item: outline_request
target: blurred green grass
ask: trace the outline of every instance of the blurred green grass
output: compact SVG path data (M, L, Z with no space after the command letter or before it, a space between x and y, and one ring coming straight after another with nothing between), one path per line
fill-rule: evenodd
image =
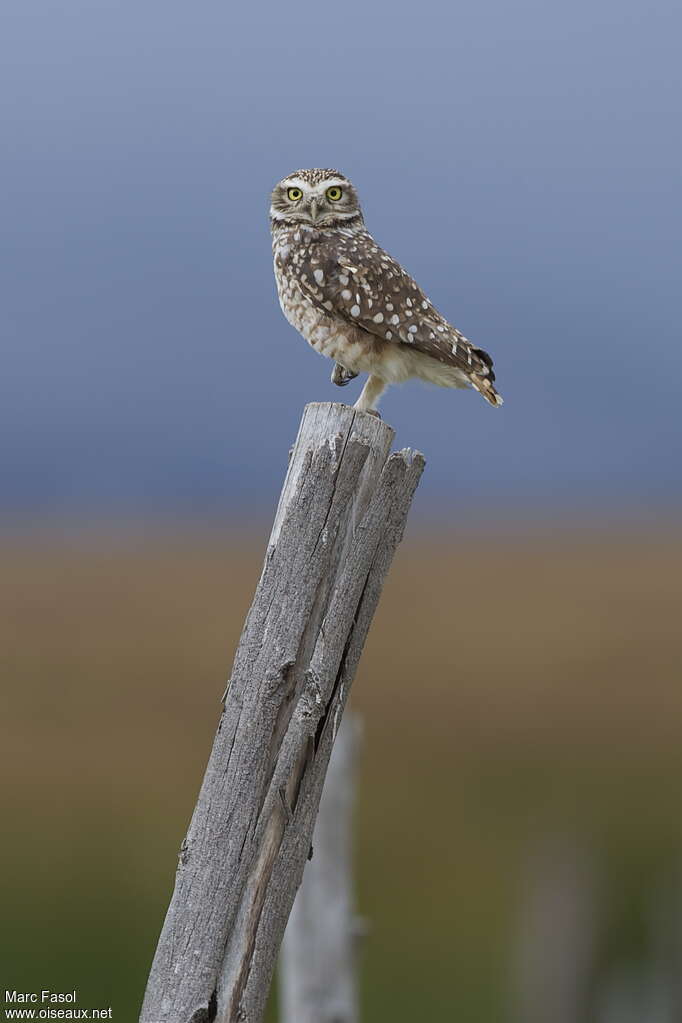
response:
M529 850L547 834L575 835L601 857L611 947L640 948L642 909L651 890L682 861L678 804L682 769L682 678L679 635L682 598L682 530L672 524L655 530L543 529L506 535L480 530L408 532L389 579L356 681L354 702L365 718L365 737L358 815L358 902L371 927L362 958L365 1019L394 1021L455 1018L497 1021L512 1017L510 973L523 872ZM81 1005L111 1004L118 1021L136 1020L153 949L172 887L176 858L203 773L232 656L260 569L264 538L239 529L166 531L151 527L128 533L98 532L67 537L28 534L0 539L3 701L0 741L3 759L1 985L25 989L78 989Z

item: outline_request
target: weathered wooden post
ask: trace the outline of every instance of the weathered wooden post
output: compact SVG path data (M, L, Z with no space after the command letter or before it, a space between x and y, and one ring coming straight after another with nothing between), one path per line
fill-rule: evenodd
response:
M280 499L260 580L243 629L219 726L189 830L181 848L175 886L153 962L140 1019L142 1023L258 1023L262 1019L278 950L306 861L327 766L353 677L394 551L401 540L412 497L424 467L423 456L406 450L389 456L394 431L377 418L337 403L306 406Z

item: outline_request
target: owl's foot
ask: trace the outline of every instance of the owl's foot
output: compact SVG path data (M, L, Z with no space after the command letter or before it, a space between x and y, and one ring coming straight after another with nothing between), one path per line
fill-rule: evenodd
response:
M358 374L347 369L340 364L336 363L331 375L331 381L336 385L341 387L345 386L353 379L358 376Z
M365 409L364 412L368 414L381 420L382 418L381 413L376 409Z

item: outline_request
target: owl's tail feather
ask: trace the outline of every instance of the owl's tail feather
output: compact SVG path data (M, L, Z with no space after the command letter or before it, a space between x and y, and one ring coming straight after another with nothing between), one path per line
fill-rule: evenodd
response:
M494 387L495 376L492 357L487 352L480 348L472 346L472 350L483 364L482 368L483 372L470 372L470 378L473 386L493 407L500 407L503 403L503 399Z
M473 386L492 406L499 407L504 404L502 396L498 393L489 377L480 375L472 372L470 379Z

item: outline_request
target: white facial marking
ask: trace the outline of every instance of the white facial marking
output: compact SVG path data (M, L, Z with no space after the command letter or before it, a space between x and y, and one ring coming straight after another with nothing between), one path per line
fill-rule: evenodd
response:
M308 187L307 182L300 178L296 176L291 177L286 179L286 181L282 183L288 188L296 187L301 189L301 191L305 191Z
M314 185L307 184L306 188L309 193L314 196L323 196L330 187L338 186L342 188L342 190L349 184L343 177L333 177L332 178L328 178Z

